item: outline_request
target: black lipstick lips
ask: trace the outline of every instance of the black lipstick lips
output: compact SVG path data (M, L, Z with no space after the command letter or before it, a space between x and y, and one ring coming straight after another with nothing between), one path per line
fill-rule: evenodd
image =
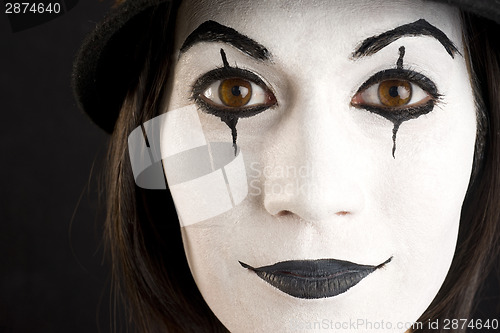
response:
M364 278L377 269L389 263L392 259L392 257L381 264L376 266L355 264L351 262L333 259L303 260L296 260L279 262L272 265L254 268L247 264L239 262L243 267L253 271L262 279L281 291L294 297L308 299L314 299L332 297L343 293L360 282Z

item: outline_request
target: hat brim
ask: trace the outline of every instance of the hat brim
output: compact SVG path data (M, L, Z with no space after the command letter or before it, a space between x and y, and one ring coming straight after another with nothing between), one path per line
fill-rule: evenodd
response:
M147 42L148 22L153 12L160 4L166 4L169 10L171 0L135 0L126 2L115 9L106 17L84 41L78 53L74 62L72 80L73 90L80 108L99 126L108 133L112 132L124 98L131 85L138 77L142 69L146 54L145 40ZM165 12L167 18L169 13Z

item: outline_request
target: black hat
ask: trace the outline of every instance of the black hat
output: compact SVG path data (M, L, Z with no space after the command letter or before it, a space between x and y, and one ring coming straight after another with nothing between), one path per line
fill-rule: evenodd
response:
M80 108L99 126L107 132L112 133L122 102L131 84L138 76L146 56L142 42L146 40L147 29L149 20L155 9L159 6L165 6L165 16L177 5L178 0L128 0L112 10L104 21L97 25L93 32L86 38L74 62L73 75L73 84L74 92ZM500 23L500 1L488 0L432 0L458 6L465 11L470 12Z

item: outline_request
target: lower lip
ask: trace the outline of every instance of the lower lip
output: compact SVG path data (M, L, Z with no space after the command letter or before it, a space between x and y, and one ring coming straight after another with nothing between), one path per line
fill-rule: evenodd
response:
M293 297L305 299L315 299L333 297L343 293L347 291L373 272L389 263L392 259L392 257L378 266L360 265L345 261L329 259L293 261L281 262L274 265L256 268L240 262L243 267L253 271L262 279L279 290Z

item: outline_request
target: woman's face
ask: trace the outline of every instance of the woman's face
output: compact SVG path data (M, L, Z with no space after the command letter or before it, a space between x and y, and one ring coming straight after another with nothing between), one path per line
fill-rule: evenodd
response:
M465 57L459 11L448 6L422 1L283 1L184 0L177 18L174 65L165 105L166 126L177 130L163 132L161 144L178 153L208 143L212 170L219 170L218 178L200 177L190 191L172 185L177 162L164 167L181 220L184 245L191 270L201 293L213 312L231 332L269 332L329 330L384 331L403 331L424 312L437 293L449 269L456 245L461 209L470 178L476 132L475 108ZM223 157L222 165L234 160L223 172L214 160L217 153ZM201 153L189 162L196 169L205 161ZM225 142L225 153L214 152L215 142ZM223 186L224 197L217 186ZM202 126L188 133L197 124Z

